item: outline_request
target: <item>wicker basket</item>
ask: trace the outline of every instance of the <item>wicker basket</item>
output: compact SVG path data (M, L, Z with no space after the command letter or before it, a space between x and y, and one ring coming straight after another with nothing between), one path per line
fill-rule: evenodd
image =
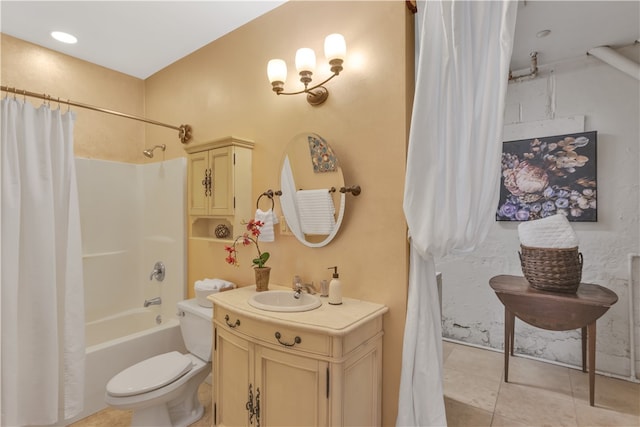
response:
M578 252L578 247L570 248L540 248L521 245L521 252L519 252L522 270L526 279L532 287L542 290L549 291L569 293L575 293L580 283L581 279L583 261L582 254Z

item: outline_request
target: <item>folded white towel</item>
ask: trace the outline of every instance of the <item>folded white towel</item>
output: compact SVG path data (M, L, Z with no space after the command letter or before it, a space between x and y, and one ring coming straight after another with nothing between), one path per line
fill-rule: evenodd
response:
M196 281L194 286L195 290L202 291L212 291L217 292L223 289L236 286L232 282L220 279L209 279L205 279Z
M209 308L213 306L211 301L206 298L210 295L219 292L223 290L234 288L236 286L231 282L220 279L203 279L195 282L194 287L196 298L197 303L201 306Z
M274 225L279 222L277 217L273 211L273 209L271 209L264 211L258 208L255 214L255 220L263 222L264 225L260 228L260 234L257 241L264 242L272 242L275 240Z
M520 223L518 226L518 231L520 242L523 246L546 248L572 248L578 246L578 238L565 215L561 214L557 214L546 218Z
M328 189L322 189L318 190L300 190L296 192L297 205L300 218L302 232L306 234L321 235L327 235L331 233L335 226L335 208L332 196Z

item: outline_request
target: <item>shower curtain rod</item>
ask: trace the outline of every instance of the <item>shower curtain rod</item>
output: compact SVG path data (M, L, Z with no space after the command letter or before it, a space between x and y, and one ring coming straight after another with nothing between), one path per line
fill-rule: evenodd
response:
M55 98L47 94L41 94L20 89L12 88L5 86L0 86L0 90L6 92L26 96L42 99L46 101L78 107L114 115L139 121L159 126L165 127L179 131L179 137L182 143L185 144L190 141L192 130L191 126L187 124L178 126L174 126L142 117L127 114L86 104L58 98Z

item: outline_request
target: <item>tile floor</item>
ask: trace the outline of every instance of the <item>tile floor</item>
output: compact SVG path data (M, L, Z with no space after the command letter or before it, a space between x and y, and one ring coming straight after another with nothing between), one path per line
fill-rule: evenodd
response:
M445 341L443 345L445 403L449 427L518 426L605 426L640 427L640 384L596 375L595 407L589 405L588 375L580 371L519 357L511 357L510 362L509 383L503 383L503 353L453 343ZM131 412L106 409L75 423L71 427L123 427L131 425ZM199 389L199 398L205 405L205 415L192 427L212 426L211 401L211 386L205 383Z
M443 343L445 405L449 427L462 426L612 426L640 427L640 384L598 375L595 384L595 407L589 406L588 374L581 371L520 357L511 357L509 365L509 383L503 383L504 353L446 342Z

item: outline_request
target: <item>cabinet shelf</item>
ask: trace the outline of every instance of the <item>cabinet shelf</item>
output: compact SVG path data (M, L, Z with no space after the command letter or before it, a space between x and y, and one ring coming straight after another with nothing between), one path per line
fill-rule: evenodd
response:
M233 243L233 240L216 238L214 237L191 237L192 240L206 241L209 242L220 243L230 245Z
M230 218L226 217L190 217L190 224L189 237L207 240L220 241L231 241L234 237L234 227L231 221L233 221L233 217ZM223 225L228 231L227 237L217 237L216 232L216 228Z

